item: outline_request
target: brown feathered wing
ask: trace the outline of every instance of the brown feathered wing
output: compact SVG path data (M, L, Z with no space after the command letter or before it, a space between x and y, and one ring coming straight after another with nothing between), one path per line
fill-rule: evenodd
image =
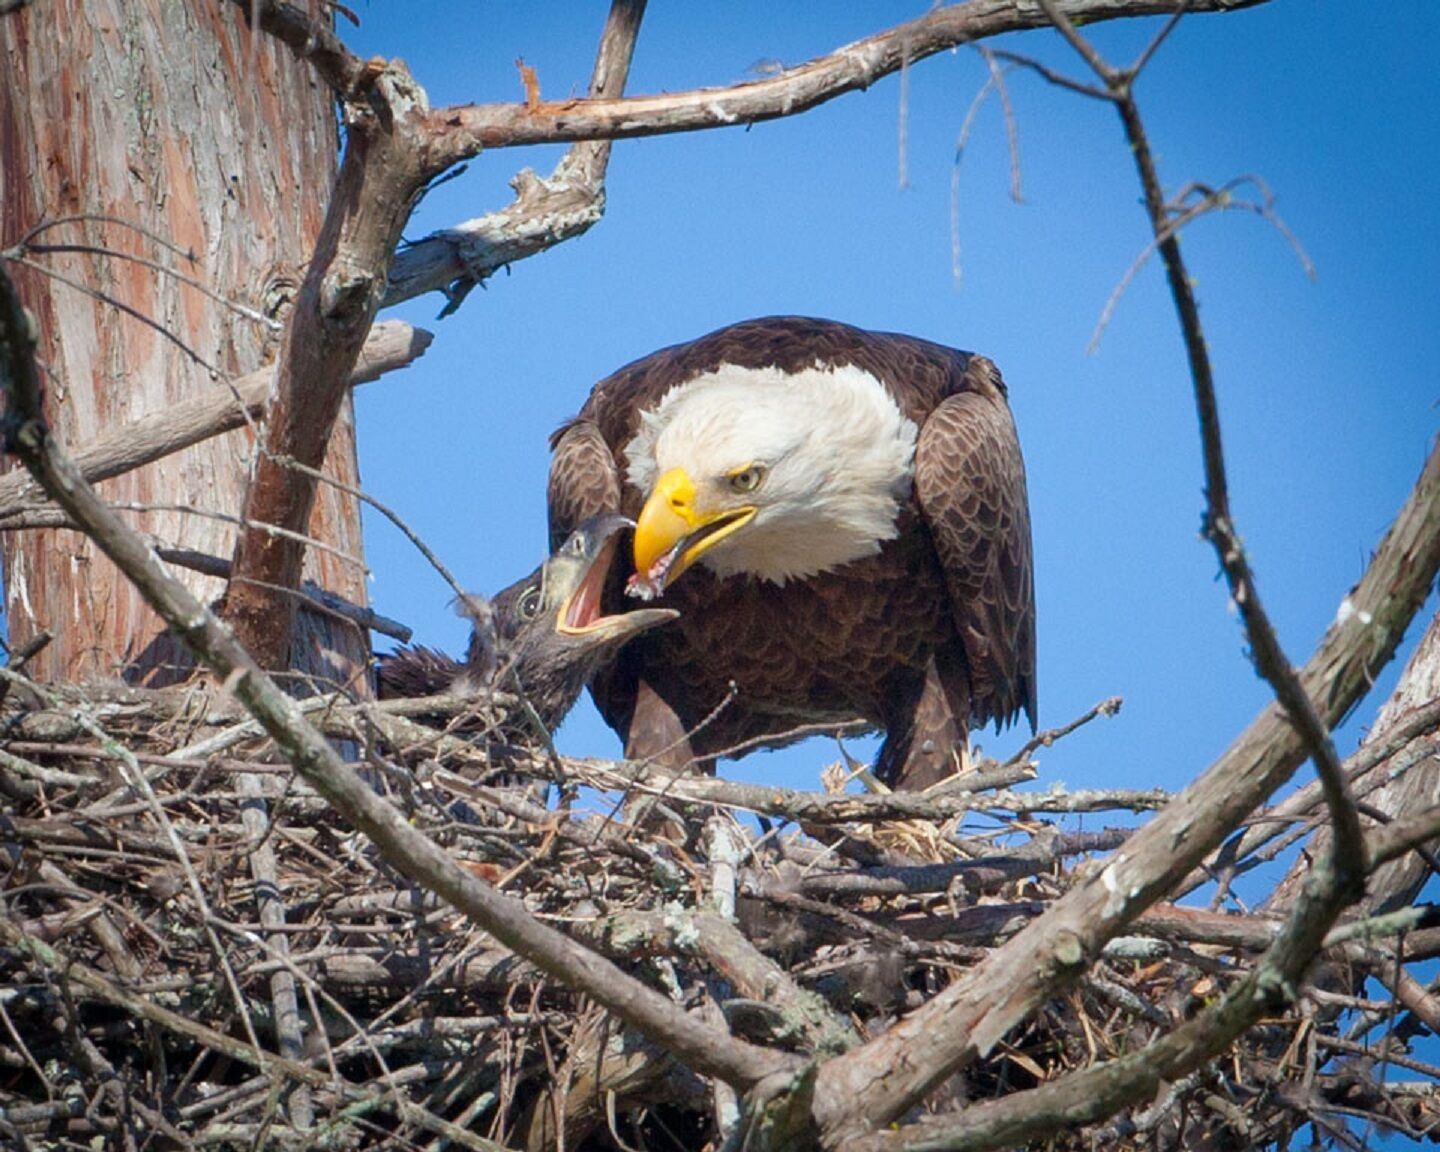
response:
M921 429L916 452L915 495L929 528L949 589L955 625L964 649L970 677L970 720L977 726L993 721L998 728L1024 711L1033 728L1036 714L1036 625L1030 526L1023 461L1016 433L994 366L982 357L972 357L968 373L990 377L977 390L951 395L932 412Z

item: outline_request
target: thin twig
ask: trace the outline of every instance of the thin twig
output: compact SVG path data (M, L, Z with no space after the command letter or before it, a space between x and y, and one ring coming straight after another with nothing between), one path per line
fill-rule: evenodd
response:
M49 218L41 221L25 232L15 246L0 253L4 257L21 253L47 231L74 223L91 223L112 224L132 231L156 246L190 263L195 262L196 256L192 249L181 247L168 237L136 221L120 216L102 213L73 213Z
M1274 210L1272 197L1267 186L1258 176L1246 175L1229 180L1217 190L1201 185L1192 185L1176 197L1172 205L1165 206L1168 218L1163 229L1149 241L1128 267L1106 301L1087 346L1087 353L1097 352L1102 337L1126 291L1152 254L1159 250L1165 240L1176 235L1192 222L1214 211L1245 210L1258 215L1277 229L1294 250L1307 277L1313 281L1316 277L1314 265L1299 240ZM1234 189L1245 184L1255 185L1263 195L1259 204L1233 195ZM1198 201L1186 203L1196 190L1202 194Z
M1005 81L1005 73L1010 69L999 67L994 54L988 47L981 46L980 51L985 61L1001 103L1010 163L1010 196L1017 205L1023 202L1018 122L1011 102L1008 85Z
M1100 716L1111 717L1117 715L1123 704L1123 698L1111 695L1074 720L1057 728L1045 730L1037 734L1005 762L1007 766L1028 762L1032 753L1042 747L1051 747L1058 740L1066 736Z
M1035 72L1049 83L1080 95L1112 103L1114 98L1108 90L1063 74L1032 57L1005 49L990 49L996 58Z
M183 353L192 361L216 376L222 375L221 369L217 365L206 359L165 325L117 297L86 284L81 281L52 269L45 264L19 255L7 257L18 265L29 268L44 276L93 298L140 322Z
M369 505L392 523L421 554L453 591L458 601L463 602L469 595L439 558L397 512L362 489L344 482L317 469L313 469L290 457L276 458L283 466L293 469Z
M1176 9L1126 72L1132 78L1138 77L1178 25L1189 5L1187 0L1178 0Z
M54 254L58 253L85 254L112 258L131 262L169 277L199 292L224 308L273 332L281 329L282 325L277 321L211 288L198 278L189 276L160 261L99 245L71 244L31 244L22 249L22 253Z

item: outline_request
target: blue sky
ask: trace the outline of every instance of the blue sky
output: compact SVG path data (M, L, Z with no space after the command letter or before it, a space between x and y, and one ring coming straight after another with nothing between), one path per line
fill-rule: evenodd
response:
M1060 725L1108 695L1124 696L1125 709L1041 754L1042 783L1181 787L1220 751L1268 698L1250 665L1211 550L1198 539L1202 476L1192 397L1176 323L1158 264L1147 265L1123 297L1096 354L1086 349L1107 297L1149 238L1133 170L1114 111L1017 72L1008 76L1019 134L1024 204L1012 203L1001 107L991 98L977 118L960 175L961 285L952 276L950 195L957 131L987 71L970 48L916 64L906 98L905 188L899 182L901 85L895 77L787 122L617 144L610 167L607 216L588 234L501 274L444 322L436 295L394 311L439 335L422 362L357 393L364 486L403 514L468 587L494 591L534 565L545 550L546 435L582 403L592 383L633 358L745 317L792 311L915 334L990 355L1006 375L1028 463L1039 598L1041 726ZM1236 516L1283 644L1296 662L1305 660L1414 481L1436 429L1440 381L1440 240L1430 203L1440 175L1440 10L1429 0L1397 0L1366 6L1281 0L1250 12L1186 18L1141 80L1138 93L1167 188L1259 174L1317 268L1311 283L1286 240L1259 218L1239 211L1203 219L1183 235L1217 374ZM547 99L585 91L605 3L544 5L358 4L357 51L404 57L434 103L520 100L516 56L535 67ZM734 4L654 3L645 17L628 90L649 93L742 81L768 60L794 64L929 9L929 4ZM458 650L465 639L443 583L388 523L371 518L366 537L377 609L413 625L417 641ZM408 233L414 237L506 205L509 179L523 165L547 174L560 148L489 152L425 200ZM811 787L835 748L824 741L722 767L727 776ZM574 754L612 755L619 746L586 701L562 729L560 747ZM1146 20L1093 28L1095 43L1117 63L1133 58L1157 26ZM1002 43L1079 75L1076 58L1053 32L1009 36ZM1348 752L1395 675L1392 669L1343 735ZM1025 733L981 736L987 751L1006 755Z

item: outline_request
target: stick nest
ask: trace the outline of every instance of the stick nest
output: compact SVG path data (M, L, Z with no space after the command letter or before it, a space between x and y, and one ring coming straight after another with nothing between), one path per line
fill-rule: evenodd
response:
M432 894L409 887L290 769L234 706L207 689L36 688L7 673L0 760L4 940L0 940L0 1142L22 1147L235 1148L557 1148L584 1149L718 1149L734 1115L725 1093L471 926ZM544 740L498 745L486 736L506 699L374 705L316 698L306 705L378 790L465 865L583 944L746 1039L823 1058L856 1045L939 992L1097 868L1091 857L1123 845L1127 830L1027 812L1008 789L1031 769L990 762L924 796L856 796L846 766L828 771L828 792L802 793L671 775L627 763L559 758ZM1232 1145L1282 1142L1303 1123L1332 1136L1351 1114L1417 1134L1439 1119L1430 1092L1406 1092L1404 1032L1386 1026L1379 1047L1349 1040L1362 1016L1384 1021L1392 1005L1353 998L1350 954L1334 950L1334 968L1290 1014L1269 1021L1230 1054L1101 1128L1077 1133L1059 1147L1164 1148L1202 1133ZM1061 997L931 1096L936 1112L1014 1091L1144 1046L1231 986L1266 942L1266 919L1171 909L1149 913ZM1134 793L1089 799L1054 790L1032 794L1036 811L1142 807Z

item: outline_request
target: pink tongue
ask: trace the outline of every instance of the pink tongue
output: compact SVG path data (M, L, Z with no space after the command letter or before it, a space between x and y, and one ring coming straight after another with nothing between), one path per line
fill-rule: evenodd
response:
M581 586L577 593L571 612L571 625L577 627L586 627L593 623L599 615L597 594L595 589L591 587L587 579Z

